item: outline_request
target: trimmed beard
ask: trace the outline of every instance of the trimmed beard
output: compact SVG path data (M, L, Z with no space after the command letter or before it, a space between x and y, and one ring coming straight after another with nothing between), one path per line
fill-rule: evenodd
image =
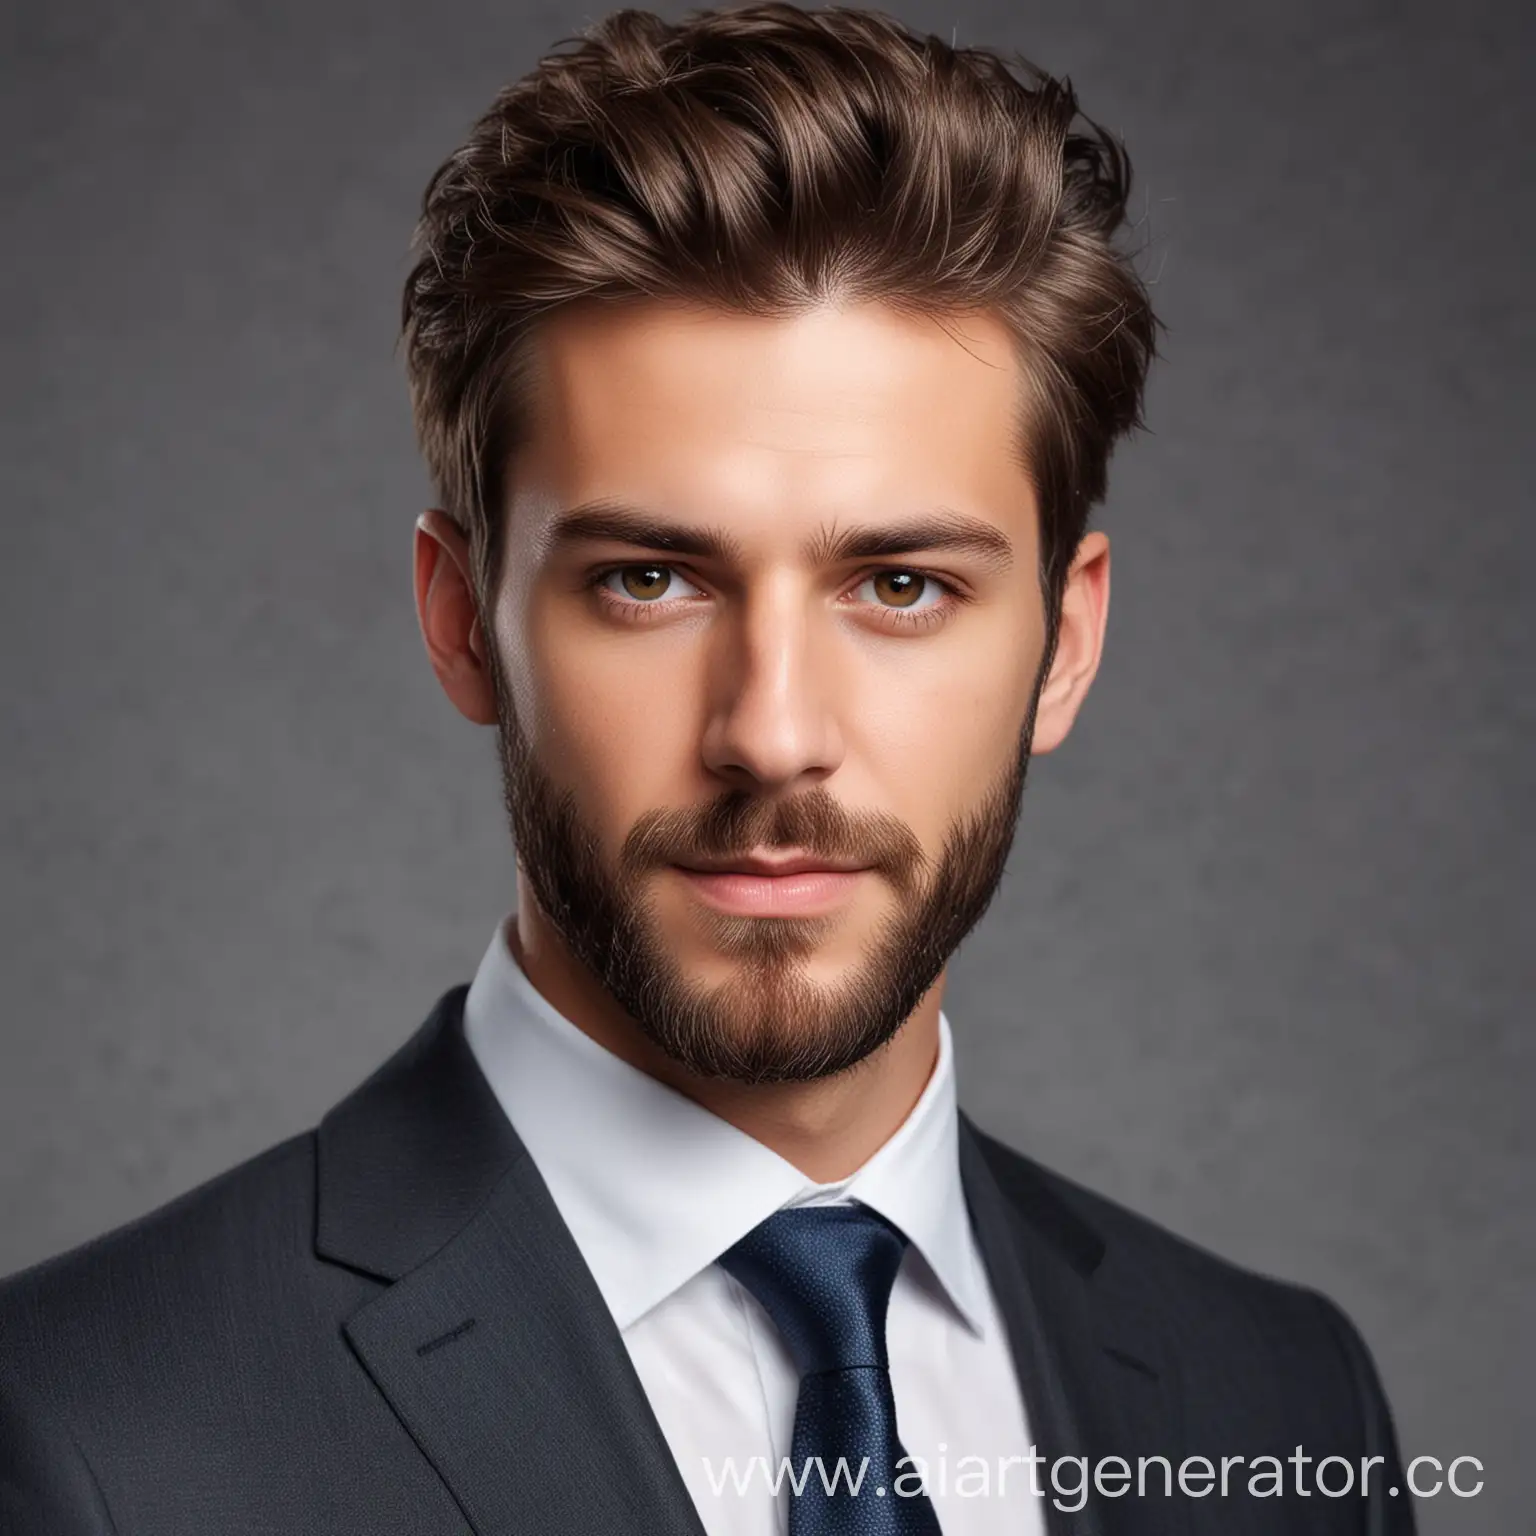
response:
M1016 752L982 797L950 826L937 859L928 858L908 826L885 813L849 812L823 785L788 799L770 800L732 789L701 809L659 809L642 815L624 840L615 871L604 866L597 837L578 815L573 792L560 790L536 760L507 688L495 644L487 647L498 707L497 737L504 799L520 864L540 907L571 953L607 990L654 1045L694 1075L746 1083L807 1082L842 1073L891 1041L988 908L1001 882L1020 813L1039 698L1054 647L1050 645L1037 677ZM863 962L836 985L813 982L800 963L831 931L837 917L747 917L707 911L706 937L721 954L739 961L738 975L712 986L692 980L666 948L643 888L646 874L672 864L724 860L777 846L835 858L854 858L888 880L898 900L879 925Z

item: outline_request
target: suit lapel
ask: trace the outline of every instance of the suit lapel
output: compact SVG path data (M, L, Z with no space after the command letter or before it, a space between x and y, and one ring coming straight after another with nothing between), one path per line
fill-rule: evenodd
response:
M1134 1293L1120 1289L1101 1236L1052 1189L1039 1169L983 1134L962 1114L960 1136L962 1180L979 1247L1003 1315L1036 1449L1045 1459L1085 1458L1091 1480L1081 1511L1057 1506L1078 1504L1080 1494L1056 1494L1047 1462L1040 1471L1048 1536L1177 1536L1185 1530L1182 1499L1164 1497L1160 1469L1149 1479L1147 1497L1134 1493L1138 1458L1163 1455L1176 1470L1180 1457L1180 1407L1176 1373L1153 1324L1138 1313ZM1091 1484L1092 1471L1108 1456L1128 1463L1131 1487L1118 1497L1102 1496ZM1082 1475L1076 1466L1061 1470L1061 1486L1074 1491Z
M477 1536L590 1536L703 1536L702 1525L606 1305L534 1166L483 1077L462 1034L463 985L446 992L414 1038L321 1122L316 1249L321 1257L389 1283L344 1324L358 1361L451 1492ZM1137 1303L1133 1277L1118 1273L1101 1237L1034 1166L960 1117L961 1176L979 1247L1001 1309L1036 1445L1043 1457L1123 1457L1134 1471L1140 1456L1181 1457L1175 1365ZM1089 1496L1080 1512L1056 1507L1078 1499L1054 1494L1047 1465L1041 1473L1048 1536L1181 1536L1182 1501L1163 1497L1159 1481L1145 1498Z
M318 1248L323 1257L393 1282L348 1319L344 1330L362 1366L448 1487L477 1536L536 1531L542 1536L703 1536L694 1507L610 1314L553 1201L475 1064L462 1035L463 986L446 993L415 1038L321 1124Z

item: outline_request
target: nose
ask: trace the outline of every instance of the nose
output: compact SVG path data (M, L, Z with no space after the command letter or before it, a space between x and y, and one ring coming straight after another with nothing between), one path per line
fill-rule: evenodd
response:
M838 664L830 617L821 616L792 573L784 572L745 594L715 629L716 650L709 664L710 705L702 748L706 768L735 787L764 792L788 789L805 779L823 780L842 760L843 744L833 705L846 681Z

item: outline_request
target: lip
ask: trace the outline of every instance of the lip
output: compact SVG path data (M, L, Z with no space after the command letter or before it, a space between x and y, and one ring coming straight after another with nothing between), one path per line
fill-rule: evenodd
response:
M734 867L701 869L674 866L697 897L709 907L739 916L816 916L834 911L852 897L865 870L861 868L830 868L823 862L799 858L780 862L776 873L764 874L756 872L754 860L739 861Z
M791 851L790 853L774 856L755 853L726 861L703 861L678 867L692 873L711 874L738 874L775 878L790 875L813 873L855 873L865 867L856 863Z

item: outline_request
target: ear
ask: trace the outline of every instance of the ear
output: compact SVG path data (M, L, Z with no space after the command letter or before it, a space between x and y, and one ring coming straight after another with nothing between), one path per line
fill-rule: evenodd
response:
M416 522L413 552L415 600L420 627L433 670L450 700L466 718L477 724L496 724L497 716L494 684L486 660L486 641L479 622L468 542L457 524L442 509L429 509Z
M1103 647L1110 593L1110 553L1108 536L1097 531L1086 534L1078 547L1064 587L1057 645L1052 664L1038 703L1031 751L1038 756L1052 751L1066 738L1098 669Z

